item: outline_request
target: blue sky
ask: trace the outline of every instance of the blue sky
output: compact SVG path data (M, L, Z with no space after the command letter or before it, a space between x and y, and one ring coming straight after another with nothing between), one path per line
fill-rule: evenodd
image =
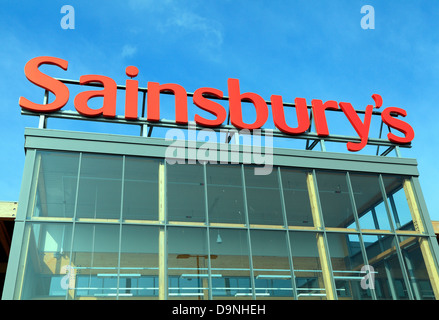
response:
M32 58L44 55L58 57L69 61L68 72L52 66L42 69L53 76L76 79L85 74L99 74L111 77L119 84L126 83L125 68L133 64L141 70L137 79L144 88L148 81L179 83L190 93L201 87L213 87L227 93L227 78L240 79L241 90L258 93L267 100L273 94L282 95L285 102L293 102L295 97L351 102L356 109L363 109L372 102L371 95L375 92L383 97L383 107L396 106L407 110L408 115L405 120L413 126L416 135L411 149L401 149L402 156L418 159L421 184L432 220L439 220L437 149L435 145L439 135L436 130L439 113L436 103L439 99L439 2L434 0L404 1L323 0L284 1L178 0L152 1L148 0L106 1L17 1L5 0L0 11L0 70L1 132L0 147L2 154L0 161L0 200L11 201L18 200L24 161L24 127L37 127L38 119L21 115L18 100L21 95L35 102L43 101L42 90L28 82L23 73L24 64ZM49 122L49 128L92 131L102 128L94 122ZM64 5L71 5L75 10L75 29L62 30L60 23L63 16L60 9ZM363 30L360 24L363 15L360 8L365 5L372 5L375 10L375 29ZM131 129L113 126L103 128L112 132L137 134ZM378 131L371 128L371 136L377 137ZM342 127L329 127L334 134Z

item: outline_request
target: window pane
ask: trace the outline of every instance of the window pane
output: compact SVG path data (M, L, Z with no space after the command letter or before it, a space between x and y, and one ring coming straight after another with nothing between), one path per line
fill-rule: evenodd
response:
M76 218L120 219L121 201L122 179L122 162L123 158L120 156L114 156L90 154L83 154L81 163L77 212Z
M132 157L126 157L125 161L124 184L123 219L128 220L158 220L158 181L159 161L151 159Z
M21 294L21 297L15 297L23 300L32 299L56 298L65 299L69 285L74 287L74 283L69 283L67 275L69 269L69 265L71 241L71 226L64 224L46 223L48 224L26 224L25 236L23 244L23 250L20 264L25 263L23 282L18 284L22 288L17 288L16 293Z
M284 297L293 297L291 273L290 268L285 231L260 231L253 230L250 232L251 238L253 260L253 264L255 280L255 293L257 299L266 299Z
M313 222L308 190L306 180L306 172L284 168L281 169L283 191L286 210L287 221L289 226L313 226Z
M393 176L383 175L383 181L391 210L394 225L396 230L415 230L411 215L403 187L403 177L397 176Z
M249 252L247 234L247 230L236 230L223 228L225 229L210 229L211 262L212 284L212 295L214 299L235 298L244 298L251 299L252 295L252 290L250 274L249 256Z
M350 173L350 179L352 187L361 229L375 229L390 230L390 226L386 209L383 200L381 189L379 183L379 176L377 175Z
M182 164L177 164L169 165L166 166L167 196L167 206L168 220L173 221L196 222L205 222L204 169L202 165Z
M240 166L222 165L207 165L207 183L208 201L209 223L234 223L245 224L245 213L243 199L242 174Z
M365 300L370 300L372 297L370 292L371 287L361 283L363 280L366 273L361 271L364 266L364 262L361 251L359 239L358 235L348 234L327 234L328 244L337 294L339 298L346 299Z
M427 241L427 239L422 239L417 237L401 236L400 235L399 240L405 265L415 299L420 300L435 300L434 293L430 281L423 254L420 247L420 241Z
M247 202L249 221L250 224L270 225L284 225L281 204L278 176L277 170L273 170L269 175L255 175L254 167L245 167L245 179Z
M35 193L35 205L30 207L33 211L28 212L28 216L41 217L73 217L77 184L77 179L79 160L79 154L58 152L37 152L34 173L33 189Z
M373 282L377 299L382 300L402 300L409 299L407 288L405 284L401 267L397 254L395 244L395 240L393 236L369 235L363 235L363 238L369 265L373 267L374 273Z
M169 299L187 299L208 300L208 263L207 244L206 229L202 228L173 228L169 227L167 231L168 249L168 295Z
M75 227L72 260L72 265L77 272L76 279L76 283L75 298L85 297L104 298L116 298L117 290L118 257L119 245L119 225L104 225L82 224L77 223Z
M290 232L290 239L292 256L293 262L297 293L299 300L306 299L326 299L325 289L317 246L317 234L312 232Z
M329 172L318 172L316 173L317 179L318 189L325 227L356 228L352 208L352 206L347 186L346 173Z
M122 229L122 237L120 261L120 286L119 291L120 297L134 298L141 297L152 299L157 299L159 290L158 285L158 227L142 226L124 225Z

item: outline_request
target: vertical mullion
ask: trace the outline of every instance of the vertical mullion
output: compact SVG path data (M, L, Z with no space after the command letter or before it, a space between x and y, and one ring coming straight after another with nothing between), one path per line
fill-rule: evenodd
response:
M402 272L404 281L407 289L408 295L410 300L414 300L414 297L411 284L410 279L407 272L406 264L405 264L403 255L401 251L399 240L397 236L395 234L394 239L394 240L397 256L399 260L400 264L402 270L400 271Z
M428 239L422 237L419 240L419 244L424 261L430 281L435 297L435 299L439 300L439 276L437 267L435 263L429 243ZM424 226L424 222L422 219L421 212L419 208L413 188L412 181L407 178L404 182L404 189L414 224L416 230L424 234L428 233Z
M33 170L33 175L32 173L33 180L30 187L31 188L29 194L32 193L32 199L28 198L31 203L31 215L29 216L33 217L34 216L36 201L38 187L38 183L40 174L41 162L41 153L34 151L36 152L33 152L34 159ZM26 213L22 215L24 219L27 219L29 211L26 211ZM16 218L20 218L22 217L18 217Z
M124 189L126 158L125 154L124 156L123 154L122 163L122 167L121 188L121 197L120 208L119 229L119 241L118 252L117 273L117 283L116 290L117 288L116 294L117 300L119 299L120 275L120 261L121 257L122 241L122 224L123 218L124 196Z
M72 271L72 262L73 250L74 238L76 226L76 221L78 202L79 186L80 182L80 178L82 163L82 157L83 153L81 152L80 151L79 156L78 170L77 177L76 192L75 196L75 200L73 216L72 222L73 221L72 225L71 242L70 249L69 264L71 272L75 272L74 269ZM70 289L66 290L66 295L65 299L67 300L69 295L71 295L73 299L74 297L74 288L72 291L70 288L70 281L69 284L69 288Z
M18 225L18 221L22 220L23 222L22 226L23 234L20 243L20 250L17 263L18 267L14 278L14 289L13 296L21 300L22 291L28 256L28 249L31 230L30 225L27 221L28 213L31 210L33 217L37 188L37 177L40 173L35 168L40 166L41 155L37 153L36 149L27 150L27 155L25 161L25 170L23 176L24 178L28 172L28 176L32 176L32 181L24 188L22 183L22 191L25 190L27 201L22 201L22 196L21 191L17 215L15 220L15 224ZM5 281L9 279L10 270L8 269L7 277ZM12 265L11 261L12 255L9 258L9 265ZM14 232L13 240L18 233ZM21 261L21 257L23 257L23 261ZM25 210L20 209L25 207ZM30 201L32 203L29 207ZM15 228L18 230L17 225Z
M422 299L419 291L419 288L416 281L415 275L413 269L413 265L411 261L407 255L401 250L401 253L406 265L408 274L410 275L409 280L412 286L414 297L418 300Z
M359 222L358 214L351 182L349 172L346 172L346 179L348 190L349 196L351 203L357 230L359 232L360 246L364 264L368 264L368 259L364 244L363 237L363 236ZM371 293L372 297L373 300L377 300L376 294L374 289L369 288Z
M290 238L289 234L287 217L286 210L284 194L280 167L277 167L278 180L280 195L281 206L283 218L284 220L284 226L286 234L287 253L290 266L291 281L293 292L293 296L296 300L297 298L297 291L295 278L293 262L291 248Z
M165 203L165 167L164 163L160 163L159 166L158 178L159 180L159 222L160 226L159 233L159 300L167 300L167 268L166 245L166 226Z
M313 172L308 172L307 177L307 184L314 225L319 231L316 236L317 238L317 246L319 254L320 263L322 268L322 274L325 287L326 294L327 300L336 300L338 299L335 286L335 283L332 276L332 268L330 259L329 254L329 250L327 244L327 239L322 217L319 197L318 193L318 189L315 170L311 171Z
M399 229L401 228L401 226L398 214L394 200L393 195L389 195L389 200L393 214L394 220L395 220L396 228Z
M247 195L246 191L245 174L244 166L245 165L241 164L241 174L243 191L243 195L244 209L247 234L248 251L249 257L250 277L252 289L252 297L254 301L256 299L255 284L253 265L252 252L251 244L250 229L250 225L248 213Z
M391 230L392 234L393 234L395 247L398 259L400 264L401 270L406 288L408 293L409 299L413 300L414 298L411 286L403 256L401 250L399 240L397 236L395 231L395 227L391 215L391 210L388 201L382 176L380 173L379 178L379 183L382 195L386 210Z
M437 242L435 233L430 219L428 215L428 210L426 206L425 201L423 197L418 177L413 176L409 179L411 188L411 193L413 194L413 198L416 199L415 204L416 204L416 208L419 214L419 219L424 229L423 232L428 235L433 239L436 244Z
M391 210L391 209L387 200L387 195L385 189L384 183L382 177L381 173L379 176L379 184L382 195L383 200L385 207L389 223L391 230L392 233L395 234L395 228L392 217Z
M411 183L410 179L405 179L403 183L403 187L408 203L409 208L415 228L415 230L421 233L425 234L426 232L423 222L421 218L420 213L415 197Z
M424 233L428 236L428 240L420 240L421 244L424 242L428 242L420 247L426 246L428 248L426 257L424 258L429 261L427 268L431 267L432 274L430 277L432 284L433 290L437 290L439 294L439 262L438 260L439 256L439 247L437 239L430 219L428 215L428 210L424 199L422 194L421 187L419 181L417 177L411 177L410 181L411 183L413 195L416 200L416 207L419 212L419 218L421 223L424 228ZM439 295L435 293L436 300L439 300Z
M396 290L395 289L393 279L391 274L389 265L386 259L384 259L384 264L386 275L388 279L388 282L390 290L392 297L393 300L397 300ZM376 211L373 207L371 210L375 228L378 230L380 229L379 226L378 220L376 215ZM383 243L382 245L381 235L377 235L379 247L380 247L380 251L383 252L384 250Z
M2 299L21 299L24 275L26 267L26 262L28 258L28 248L31 230L26 226L31 224L27 222L32 200L31 199L32 195L36 196L33 191L34 189L35 171L36 163L38 156L36 149L26 149L26 154L24 166L22 183L19 198L17 212L14 223L14 230L10 245L10 253L17 253L13 255L9 254L8 265L8 269L4 280L3 293Z
M207 245L208 267L208 299L211 300L213 299L212 287L211 266L211 261L210 240L210 226L209 222L208 201L207 179L207 165L205 162L203 165L204 193L205 203L205 217Z

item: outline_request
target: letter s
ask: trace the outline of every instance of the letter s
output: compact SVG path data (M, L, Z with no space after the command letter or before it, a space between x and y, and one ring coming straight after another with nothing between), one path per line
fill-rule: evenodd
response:
M60 81L53 78L39 71L39 67L44 64L56 65L66 71L68 66L68 61L54 57L42 56L31 59L25 66L24 71L27 78L30 82L51 92L55 95L55 99L53 102L46 104L38 104L30 101L23 97L19 97L19 104L21 108L36 112L51 112L59 110L66 105L69 99L69 91L66 85L65 85Z
M212 88L199 88L194 92L193 99L193 103L201 109L206 111L216 116L216 119L214 120L205 119L197 114L195 114L194 119L197 124L208 127L214 127L219 126L225 121L227 117L227 113L223 106L215 102L210 100L203 96L203 94L213 95L215 97L219 98L223 98L223 92L219 90Z
M401 144L409 143L413 140L415 135L412 127L407 123L401 120L394 118L391 114L396 114L405 117L407 114L405 110L400 108L394 107L385 108L381 114L382 120L385 124L403 133L405 137L399 137L389 132L387 136L390 142Z

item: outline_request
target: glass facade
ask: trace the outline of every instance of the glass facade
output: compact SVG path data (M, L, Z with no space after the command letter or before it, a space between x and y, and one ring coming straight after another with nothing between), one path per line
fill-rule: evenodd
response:
M411 184L410 176L299 168L287 166L275 166L269 175L255 175L253 165L189 164L168 164L161 158L81 152L43 151L35 150L29 186L29 197L23 227L13 299L258 299L436 299L426 255L431 254L427 234L417 227L418 222L410 207L407 184Z

